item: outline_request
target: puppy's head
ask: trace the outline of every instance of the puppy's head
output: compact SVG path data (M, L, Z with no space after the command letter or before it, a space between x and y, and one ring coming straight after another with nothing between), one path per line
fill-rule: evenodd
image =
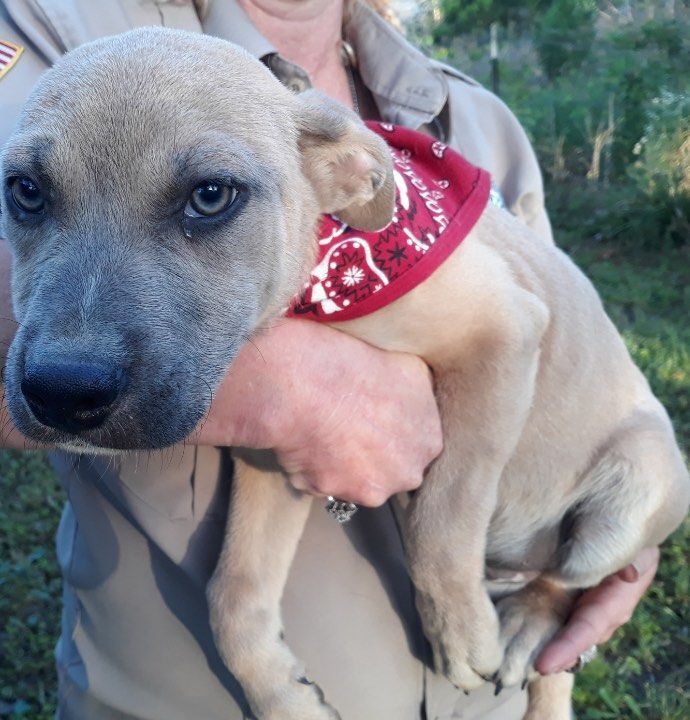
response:
M9 239L13 252L13 300L19 327L6 367L6 394L13 420L21 431L34 439L82 448L155 448L178 442L190 432L207 411L214 390L242 344L263 323L277 315L302 283L313 259L315 225L321 212L335 212L355 227L373 229L387 225L393 211L394 196L390 156L385 144L344 108L312 92L295 97L256 60L229 43L184 32L146 29L91 43L69 54L41 79L2 155L2 235Z

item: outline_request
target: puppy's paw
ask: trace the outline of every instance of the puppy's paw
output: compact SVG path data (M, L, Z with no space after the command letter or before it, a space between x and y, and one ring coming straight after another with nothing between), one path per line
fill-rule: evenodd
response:
M499 668L503 655L499 639L499 625L494 606L485 591L479 590L476 594L459 597L445 597L438 601L429 594L418 593L418 605L426 634L432 646L435 668L447 677L456 687L468 691L479 687Z
M500 641L504 651L503 661L494 679L499 686L509 686L522 684L526 681L531 681L541 677L534 668L534 663L540 652L563 625L563 617L547 603L534 603L531 594L519 594L504 598L497 603L497 609L500 621Z
M287 685L270 697L254 698L252 708L259 720L341 720L340 716L335 709L326 703L321 689L314 683L304 676Z
M245 694L254 714L258 720L340 720L340 716L336 710L326 702L323 692L319 686L307 677L301 664L289 655L286 646L275 651L270 663L260 664L238 661L230 664L230 668L241 682Z
M322 690L306 677L304 669L283 638L278 607L263 605L261 595L252 595L239 583L231 584L226 577L210 582L208 592L211 625L217 648L227 667L240 683L254 715L260 720L340 720L340 716L325 700Z

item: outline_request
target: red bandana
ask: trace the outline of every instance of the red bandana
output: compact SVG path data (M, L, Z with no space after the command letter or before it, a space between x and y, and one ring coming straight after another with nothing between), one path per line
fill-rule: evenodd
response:
M385 123L368 122L367 126L385 139L391 148L396 188L396 213L391 223L381 231L370 233L352 229L333 216L324 216L320 228L318 263L311 272L310 281L293 301L287 312L288 316L331 322L349 320L368 314L394 301L428 278L468 235L488 204L491 188L489 173L471 164L452 149L422 133Z

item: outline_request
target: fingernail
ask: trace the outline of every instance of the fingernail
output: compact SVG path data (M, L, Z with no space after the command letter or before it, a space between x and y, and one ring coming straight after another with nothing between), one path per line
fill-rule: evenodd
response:
M658 549L654 548L644 548L630 564L639 577L647 573L655 564L658 558Z
M628 582L637 582L640 576L643 572L638 561L633 561L625 568L623 572L626 572L626 576L624 579L628 580Z
M637 579L648 571L651 564L649 563L645 563L638 559L637 559L630 564L632 568L637 575Z

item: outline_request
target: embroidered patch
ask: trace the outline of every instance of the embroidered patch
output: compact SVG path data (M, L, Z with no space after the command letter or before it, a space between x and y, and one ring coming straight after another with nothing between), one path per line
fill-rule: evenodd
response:
M16 64L24 49L22 46L12 43L8 41L0 40L0 80Z

